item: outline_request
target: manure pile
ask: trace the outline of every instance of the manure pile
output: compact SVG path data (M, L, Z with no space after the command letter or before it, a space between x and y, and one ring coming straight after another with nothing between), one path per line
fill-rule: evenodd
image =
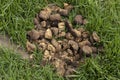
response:
M82 27L76 28L73 27L73 25L80 25L78 26L84 25L86 24L86 20L83 16L79 14L77 15L73 18L73 22L71 22L68 20L69 14L73 8L75 7L69 4L65 3L64 4L64 8L60 8L59 6L52 4L49 5L43 9L38 13L34 19L34 22L35 28L27 32L27 40L26 47L28 52L31 53L36 49L38 49L41 51L43 51L43 58L41 63L45 63L43 64L49 63L54 66L56 73L62 76L65 76L73 74L76 69L77 69L83 58L83 56L90 57L91 55L95 55L100 52L102 51L101 48L101 46L95 46L95 44L100 44L100 38L95 31L91 33L83 28Z

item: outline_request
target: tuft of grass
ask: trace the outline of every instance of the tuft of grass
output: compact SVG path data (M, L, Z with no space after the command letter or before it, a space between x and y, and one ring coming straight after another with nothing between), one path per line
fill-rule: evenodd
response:
M54 74L52 70L54 70L49 66L51 65L47 65L43 67L40 67L40 62L38 63L34 63L27 60L24 60L19 57L21 56L17 54L12 52L7 49L0 48L0 80L57 80L55 79L59 80L63 80L63 78L62 77L58 77L55 73ZM38 57L40 56L38 55L37 55Z
M71 79L76 80L120 80L120 0L0 0L0 33L9 35L9 36L11 40L12 41L25 47L26 39L26 32L34 27L33 23L33 19L36 13L45 6L50 3L55 3L60 6L62 7L63 6L63 2L66 2L71 4L75 6L75 9L70 13L69 20L72 21L72 20L76 14L81 14L88 20L88 24L84 26L75 26L74 24L74 27L83 27L90 31L90 32L95 31L97 32L101 39L101 41L104 45L104 54L99 54L96 58L92 58L86 59L86 63L85 64L81 64L75 75L68 76L70 77L74 77ZM0 79L3 80L54 80L64 80L64 78L58 76L52 72L52 69L50 65L48 65L44 67L39 66L41 58L42 58L42 53L38 51L34 53L36 57L34 61L32 62L20 59L20 57L15 54L14 54L8 50L4 49L0 49ZM30 65L34 64L35 66L33 67Z

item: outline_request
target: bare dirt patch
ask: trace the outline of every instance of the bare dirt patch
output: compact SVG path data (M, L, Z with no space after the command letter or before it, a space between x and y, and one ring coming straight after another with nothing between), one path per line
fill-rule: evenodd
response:
M0 47L2 48L6 48L15 52L15 53L19 53L23 59L29 59L29 55L28 52L27 52L19 46L14 43L12 43L8 37L9 36L4 35L0 35Z

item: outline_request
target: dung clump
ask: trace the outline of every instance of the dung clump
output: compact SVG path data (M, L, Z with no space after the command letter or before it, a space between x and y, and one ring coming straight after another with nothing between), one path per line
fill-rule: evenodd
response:
M47 61L48 62L53 65L55 70L57 74L61 76L65 76L73 74L83 60L83 56L89 57L90 56L96 54L100 51L101 53L101 46L97 46L93 44L100 44L100 38L97 33L97 32L90 33L90 32L81 27L77 28L74 28L72 23L74 23L80 26L80 25L84 25L86 24L86 20L83 16L79 14L74 17L73 22L71 22L66 18L68 17L70 12L70 11L75 7L69 4L65 3L64 2L64 7L63 9L56 5L49 5L40 11L38 15L35 17L33 21L34 21L35 29L33 29L30 31L28 31L27 36L29 36L26 46L28 52L33 52L36 48L44 52L42 61L45 62L44 64L44 66ZM67 19L64 19L65 18ZM37 45L34 45L35 44Z

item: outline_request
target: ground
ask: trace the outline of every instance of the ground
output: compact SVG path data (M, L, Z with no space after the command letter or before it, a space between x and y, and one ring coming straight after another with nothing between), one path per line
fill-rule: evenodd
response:
M100 54L95 58L91 58L85 60L87 61L83 64L81 64L75 75L70 76L70 77L74 77L73 80L120 80L120 0L0 0L0 33L4 35L5 34L7 34L10 38L10 40L24 47L25 49L26 37L26 32L34 27L33 23L33 19L36 13L45 6L50 3L55 3L62 7L63 3L64 2L68 2L73 5L75 6L75 10L70 14L69 19L72 20L73 16L76 14L81 14L88 19L88 24L83 27L92 32L92 31L96 31L99 35L101 37L101 41L104 45L104 54ZM22 60L18 54L16 54L8 49L2 48L1 46L0 53L0 80L65 80L65 78L57 76L52 70L53 70L49 64L44 67L42 67L39 65L42 58L42 52L38 52L38 51L34 52L35 56L35 60L31 62L27 60Z

